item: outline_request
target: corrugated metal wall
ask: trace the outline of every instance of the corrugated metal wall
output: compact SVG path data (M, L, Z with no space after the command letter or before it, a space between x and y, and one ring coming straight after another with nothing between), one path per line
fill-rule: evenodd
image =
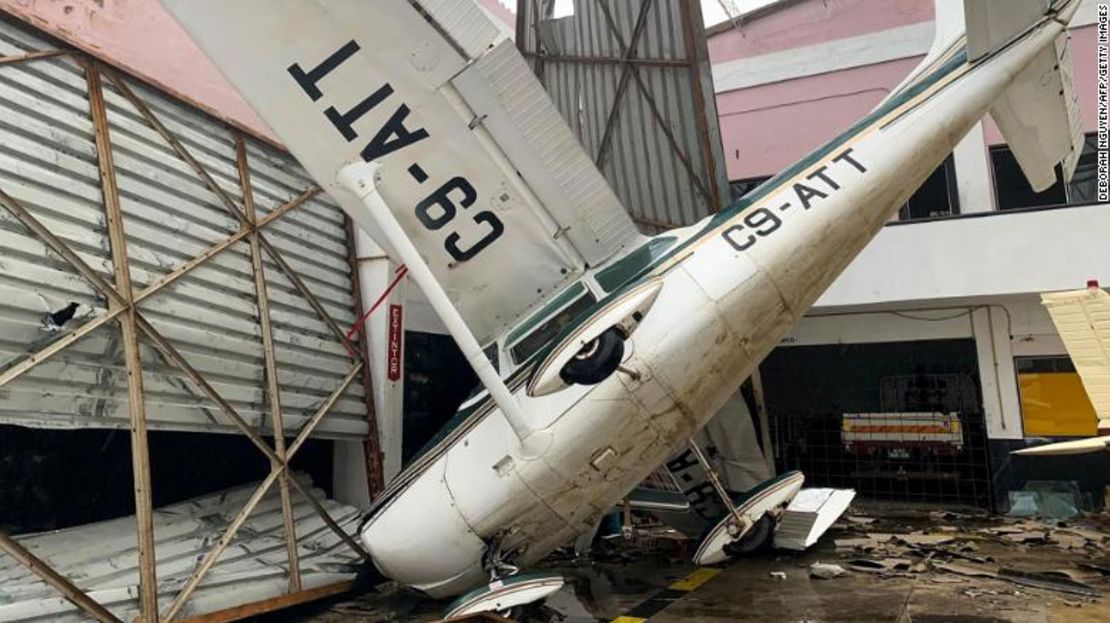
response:
M0 64L0 190L10 195L108 281L114 282L103 195L84 69L73 56ZM238 222L205 183L107 78L104 93L134 289L138 292L241 230ZM267 397L259 315L249 246L245 237L140 303L141 313L254 428L267 429ZM0 208L0 375L82 324L106 312L108 301L6 210ZM0 422L39 427L128 427L127 381L118 326L111 321L0 389ZM295 429L316 411L352 368L352 362L343 345L279 266L263 253L286 429ZM347 329L355 320L345 218L328 196L318 195L265 226L266 237L340 328ZM242 204L234 136L227 126L148 88L128 82L135 94L236 203ZM232 432L229 421L187 377L144 343L141 350L149 428ZM311 179L289 155L247 138L247 157L259 219L313 187ZM365 436L369 430L364 389L357 381L344 393L317 429L322 436ZM0 19L0 57L55 48L25 27ZM41 330L44 312L65 307L70 302L80 303L77 316L56 333Z
M519 0L517 43L570 125L634 218L649 231L693 223L728 204L727 179L700 6L698 2L668 2L649 0L574 0L573 16L547 20L555 4L550 0Z

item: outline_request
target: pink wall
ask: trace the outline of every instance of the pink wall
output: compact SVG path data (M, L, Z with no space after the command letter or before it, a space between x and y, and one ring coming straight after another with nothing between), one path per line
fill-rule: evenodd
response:
M272 133L157 0L0 0L0 9L47 32L85 51L125 70L240 127L276 142ZM512 23L512 14L495 0L479 0L495 15Z
M273 135L172 18L156 0L0 0L1 9L91 54L118 66L174 94L198 105L209 112L258 134L272 139Z
M794 3L773 11L756 15L751 21L742 23L742 36L731 27L709 38L709 56L715 62L751 57L889 29L934 19L934 0L808 0Z
M774 174L848 128L874 107L916 66L920 59L914 58L861 67L718 94L717 103L729 178L734 180Z

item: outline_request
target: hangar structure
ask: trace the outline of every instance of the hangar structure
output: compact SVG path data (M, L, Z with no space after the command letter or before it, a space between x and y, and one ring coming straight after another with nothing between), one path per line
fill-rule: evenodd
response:
M0 579L42 602L0 603L0 619L55 620L75 605L101 621L123 619L100 606L155 622L205 614L229 619L347 590L364 551L349 535L363 508L454 412L475 384L470 371L419 293L403 284L382 299L398 268L322 192L154 1L64 7L57 3L0 0L0 508L0 548L7 556ZM731 484L742 489L779 470L802 469L812 484L855 488L864 497L1001 510L1035 472L1008 452L1039 439L1092 435L1094 414L1038 293L1079 287L1090 277L1110 284L1110 211L1094 199L1095 3L1087 0L1072 25L1072 49L1087 141L1075 179L1039 194L1031 192L992 121L981 122L785 339L710 426L707 440ZM557 16L548 0L519 0L514 12L491 0L481 4L517 44L596 164L643 230L653 233L694 222L740 198L794 159L843 131L884 97L925 54L933 37L933 1L784 0L704 30L697 2L574 0L570 14ZM1097 456L1051 463L1037 477L1072 481L1097 501L1110 458ZM107 544L95 555L44 566L65 544L95 537ZM355 332L364 311L381 301L385 310ZM104 520L91 532L46 532ZM70 578L96 577L98 589L79 588Z
M254 596L259 600L287 593L305 599L349 587L354 571L333 571L366 555L350 534L358 510L325 498L333 483L311 480L332 477L334 456L354 456L348 468L363 485L350 502L361 506L382 476L362 336L348 332L361 313L352 230L344 215L285 152L267 140L154 89L94 56L6 16L0 23L0 297L0 426L4 463L0 549L9 555L0 570L6 590L2 620L57 620L74 614L54 590L98 620L119 620L100 604L155 620L162 599L163 621L198 610L219 610L236 583L266 582L280 564L279 581ZM136 518L99 524L92 532L104 546L51 568L37 557L74 548L91 534L78 530L14 540L7 533L50 529L133 514ZM261 482L175 510L165 504L254 480ZM138 610L130 610L136 580L121 569L141 577ZM83 577L87 590L77 589L66 576ZM217 580L197 589L214 568Z

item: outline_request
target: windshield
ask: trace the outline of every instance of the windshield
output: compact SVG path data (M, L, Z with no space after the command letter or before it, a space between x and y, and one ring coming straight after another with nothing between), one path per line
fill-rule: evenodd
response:
M532 331L511 346L510 351L515 363L520 364L526 361L543 347L567 325L596 302L595 296L587 292L563 309L543 322Z

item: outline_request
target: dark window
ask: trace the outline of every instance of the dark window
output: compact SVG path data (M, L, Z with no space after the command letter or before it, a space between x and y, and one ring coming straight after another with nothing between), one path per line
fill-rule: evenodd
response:
M1097 156L1095 135L1091 134L1086 136L1075 174L1071 182L1063 185L1063 172L1060 166L1056 166L1056 181L1051 187L1040 193L1034 192L1023 174L1017 161L1008 147L1004 145L992 147L990 151L993 169L996 194L1000 210L1040 207L1089 204L1096 202L1096 182Z
M1014 358L1016 371L1020 374L1031 373L1072 373L1076 372L1074 365L1070 357L1064 356L1059 357L1032 357Z
M958 197L954 160L950 155L926 180L899 211L899 219L903 221L959 214Z
M499 370L499 357L498 346L495 341L484 349L484 354L494 368Z
M544 322L540 326L511 346L510 350L514 361L518 364L523 363L542 348L566 326L597 301L592 295L588 293Z
M735 201L750 193L763 183L771 178L769 176L762 176L739 180L729 181L731 201Z

